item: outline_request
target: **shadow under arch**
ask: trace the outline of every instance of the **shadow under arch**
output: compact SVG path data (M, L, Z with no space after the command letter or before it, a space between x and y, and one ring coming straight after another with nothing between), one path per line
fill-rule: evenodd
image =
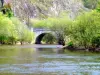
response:
M47 33L43 33L39 35L38 35L35 40L35 44L43 44L41 42L43 38L46 34L49 34L53 36L57 39L57 44L60 45L65 45L65 41L63 39L59 39L56 35L57 34Z
M36 37L35 44L43 44L41 42L43 38L46 34L50 34L51 35L57 39L58 38L54 35L50 33L43 33L41 34Z

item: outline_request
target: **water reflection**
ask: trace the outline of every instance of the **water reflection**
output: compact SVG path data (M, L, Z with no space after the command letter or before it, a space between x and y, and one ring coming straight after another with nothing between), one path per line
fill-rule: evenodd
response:
M58 49L60 48L56 49L58 48L51 49L53 48L38 48L35 50L41 52L42 51L47 53L48 50L48 54L50 52L51 53L55 53L59 54L60 53L61 54L62 52L63 54L65 50L63 49Z
M52 49L44 48L46 49L40 48L22 48L18 47L16 48L17 47L10 49L8 48L0 49L0 75L100 75L100 58L99 54L88 53L82 52L75 52L65 51L61 49Z

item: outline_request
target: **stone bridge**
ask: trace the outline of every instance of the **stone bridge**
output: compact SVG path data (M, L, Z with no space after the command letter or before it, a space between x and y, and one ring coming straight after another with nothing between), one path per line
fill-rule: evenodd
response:
M41 42L43 37L47 34L50 34L54 36L57 40L59 45L64 45L65 44L64 40L60 40L56 33L55 32L50 30L51 29L33 29L33 31L35 34L35 44L43 44Z

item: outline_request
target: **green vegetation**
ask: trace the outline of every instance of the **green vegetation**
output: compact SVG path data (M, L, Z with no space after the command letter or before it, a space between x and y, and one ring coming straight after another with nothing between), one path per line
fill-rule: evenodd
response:
M3 15L4 14L0 13L0 40L1 44L9 43L8 42L8 38L9 40L11 36L13 39L16 35L15 31L12 30L15 28L15 27L11 20Z
M13 14L11 8L11 4L9 3L7 4L5 4L2 8L1 10L3 13L4 14L8 17L9 17L9 18L13 16Z
M9 18L5 16L7 15L3 15L1 12L0 15L0 43L3 44L16 44L17 42L21 42L21 44L24 42L32 43L31 42L33 39L33 32L30 31L27 27L28 26L26 26L17 19L18 18L13 17Z
M95 9L97 6L99 0L82 0L85 7L91 9Z
M21 42L22 45L22 42L26 42L31 43L33 39L34 34L32 34L34 33L30 31L26 25L25 25L16 18L14 17L11 18L11 19L14 25L15 25L15 29L17 33L18 37L17 35L17 39Z
M53 18L49 18L42 20L32 20L32 23L34 23L33 27L38 28L44 28L49 29L55 32L55 33L59 39L66 41L67 41L68 45L80 46L87 48L100 46L100 22L99 23L100 17L100 13L98 11L94 10L90 12L87 12L79 16L74 20L69 19L68 17L64 18L66 17Z
M100 21L99 23L100 17L100 13L96 11L91 11L93 12L89 12L82 15L77 18L74 22L73 28L72 35L71 35L74 41L74 43L82 46L86 46L84 47L87 48L93 46L94 46L92 42L93 39L94 41L94 38L99 36L100 34Z
M18 18L14 17L11 7L11 4L9 3L5 4L4 4L1 10L3 12L0 12L0 44L16 44L18 42L19 43L20 41L21 44L26 43L31 43L33 40L33 36L34 36L33 32L30 31L28 27L21 22Z
M49 30L53 31L58 38L56 39L61 40L57 42L66 42L67 45L72 46L81 46L85 48L94 47L99 47L100 45L100 21L99 23L100 17L100 0L92 0L94 1L88 0L83 0L84 4L84 6L91 9L96 9L89 12L85 12L81 14L78 16L73 20L63 14L64 15L60 15L57 17L48 17L50 18L44 17L45 19L42 18L41 20L37 19L31 19L31 23L29 24L33 24L33 28L49 29ZM33 39L34 33L29 30L27 26L22 23L18 18L14 17L13 16L13 15L10 4L6 4L2 9L3 15L1 12L0 15L0 27L1 25L0 32L0 43L3 44L13 44L17 42L20 42L22 45L24 41L25 42L31 43ZM51 5L48 5L48 3L51 4L52 0L33 0L33 4L35 4L40 10L39 12L42 14L41 12L44 12L41 10L48 10L48 7ZM44 41L48 43L53 43L55 42L55 38L52 36L48 34L43 38L43 42Z
M56 44L57 42L57 38L53 35L48 33L48 34L45 35L42 40L44 42L42 43L51 44Z

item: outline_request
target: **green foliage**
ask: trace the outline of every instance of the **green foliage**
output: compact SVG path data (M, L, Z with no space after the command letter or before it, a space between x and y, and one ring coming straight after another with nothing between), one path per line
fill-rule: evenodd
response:
M68 41L68 46L72 47L73 46L73 42L71 40L69 43Z
M82 0L85 7L91 9L95 9L97 7L98 1L99 0Z
M48 24L47 20L36 20L32 19L31 22L32 23L34 28L48 28L49 25Z
M42 28L49 29L55 32L55 33L60 40L64 39L65 41L66 37L65 39L66 35L68 40L70 38L69 42L70 40L71 41L73 42L73 46L74 44L79 46L83 46L87 48L88 48L94 44L100 45L99 42L100 41L97 42L98 39L99 41L99 38L98 34L100 34L100 12L98 12L95 10L93 11L84 13L76 18L76 20L72 20L67 17L68 18L63 17L59 18L49 18L42 20L35 20L31 21L35 24L34 25L33 27L38 28ZM71 43L67 43L69 44Z
M43 37L42 41L43 39L43 43L44 42L47 44L52 44L57 43L57 40L54 35L48 34L47 34Z
M67 17L66 18L62 17L63 18L59 18L49 19L51 20L51 24L50 29L55 32L58 36L60 39L60 37L63 38L68 35L69 35L70 31L73 21Z
M61 33L65 35L68 34L72 24L72 20L71 19L62 17L63 18L49 18L42 20L36 20L32 19L31 22L32 23L34 28L39 28L48 29L52 29L50 30L55 31Z
M88 47L92 45L92 39L96 36L97 36L99 32L100 34L100 21L99 23L100 17L100 13L99 13L95 11L91 11L93 12L89 12L82 15L78 17L76 21L74 23L73 27L72 38L76 41L73 43L77 42L79 44L77 45L81 45L87 47Z
M5 4L2 9L3 14L5 14L8 18L9 16L9 18L13 16L13 12L12 12L10 3L6 4Z
M3 44L13 44L18 41L21 41L22 43L22 41L31 43L31 42L33 39L33 32L30 31L27 27L27 26L22 23L16 18L13 17L9 18L4 15L1 13L0 14L0 43Z
M100 8L95 9L99 12L100 12Z
M10 19L6 17L1 13L0 14L0 39L1 37L0 42L2 43L6 43L10 36L13 36L13 38L16 34L13 30L15 26L14 25Z
M96 10L99 12L100 12L100 0L98 0L98 2Z
M17 37L18 40L22 42L30 42L28 43L32 42L34 34L32 34L34 33L30 31L26 25L24 25L21 21L20 22L17 18L13 17L11 19L16 28L15 29L17 33L18 36Z
M92 41L92 45L95 47L99 47L100 45L100 35L98 35L98 36L93 38Z

